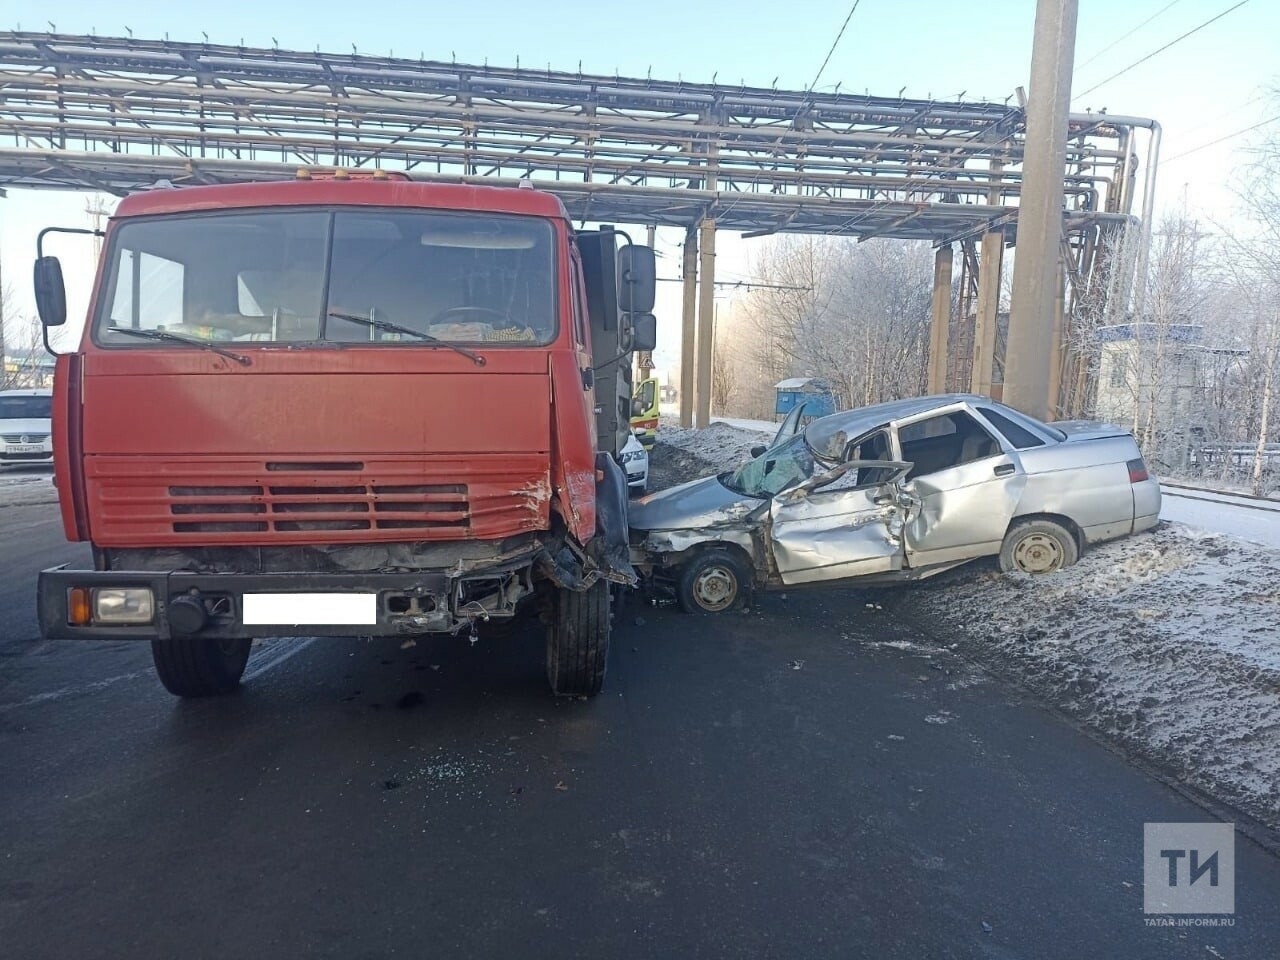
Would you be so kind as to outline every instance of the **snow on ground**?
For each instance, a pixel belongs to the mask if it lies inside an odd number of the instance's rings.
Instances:
[[[776,425],[772,431],[745,428],[732,422],[714,420],[706,429],[691,429],[681,428],[676,420],[663,417],[660,421],[658,436],[660,442],[703,460],[721,470],[732,468],[749,459],[751,447],[764,443],[768,444],[776,433]],[[738,424],[754,421],[737,421]]]
[[[770,440],[775,436],[781,424],[777,422],[735,418],[711,417],[712,423],[723,423],[741,430],[756,432],[767,435]]]
[[[954,649],[1020,681],[1114,741],[1180,778],[1280,829],[1280,551],[1166,522],[1155,531],[1091,548],[1074,567],[1045,578],[996,572],[990,563],[975,563],[916,587],[891,592],[892,608],[932,626],[931,632]]]
[[[1131,753],[1280,829],[1280,549],[1230,535],[1263,539],[1263,527],[1277,519],[1261,511],[1166,496],[1163,523],[1154,531],[1090,548],[1073,568],[1043,578],[1000,574],[990,561],[978,561],[928,581],[883,592],[884,605],[935,639],[994,672],[1017,680]],[[740,463],[763,433],[720,422],[698,432],[662,423],[659,441],[708,462],[707,471]]]
[[[47,468],[40,470],[0,470],[0,507],[56,502],[56,491],[53,486],[51,471]]]

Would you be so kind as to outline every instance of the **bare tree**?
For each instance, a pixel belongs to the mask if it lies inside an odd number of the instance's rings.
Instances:
[[[737,381],[737,365],[735,355],[735,342],[728,336],[730,332],[728,323],[723,328],[718,330],[714,343],[712,361],[711,398],[714,412],[723,415],[729,412]]]
[[[855,242],[848,238],[784,237],[772,245],[753,267],[768,285],[751,292],[743,308],[754,334],[755,350],[737,366],[756,383],[765,375],[773,382],[792,376],[814,376],[830,383],[839,405],[861,405],[918,393],[924,388],[932,285],[932,256],[927,244],[889,241]],[[752,404],[762,403],[752,389]]]
[[[45,355],[40,327],[34,318],[22,315],[18,312],[11,285],[5,280],[2,266],[0,266],[0,362],[0,389],[37,385],[42,381],[38,363]]]

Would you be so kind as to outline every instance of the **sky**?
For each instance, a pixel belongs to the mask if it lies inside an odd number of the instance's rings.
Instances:
[[[210,42],[345,52],[354,47],[364,53],[528,66],[657,77],[804,89],[812,85],[851,6],[846,0],[797,0],[758,14],[740,0],[651,0],[643,4],[490,0],[484,3],[384,0],[376,4],[227,0],[209,6],[133,0],[128,4],[87,0],[8,0],[0,28],[114,35],[199,41],[206,31]],[[1239,205],[1233,187],[1258,137],[1280,129],[1280,58],[1274,51],[1280,32],[1280,2],[1251,0],[1140,64],[1141,59],[1239,2],[1228,0],[1079,0],[1073,109],[1152,117],[1165,128],[1157,191],[1158,209],[1184,205],[1210,222],[1231,221]],[[968,4],[935,0],[859,0],[847,27],[815,87],[893,96],[1003,100],[1028,83],[1035,0],[981,0]],[[0,202],[0,263],[20,305],[28,304],[35,231],[46,225],[87,225],[85,193],[11,191]],[[717,276],[733,279],[750,277],[752,259],[767,242],[720,234]],[[678,355],[679,283],[660,283],[660,366]],[[659,231],[660,277],[679,274],[678,233]],[[83,268],[68,278],[70,314],[83,314],[87,286]],[[1253,132],[1232,135],[1270,119]]]

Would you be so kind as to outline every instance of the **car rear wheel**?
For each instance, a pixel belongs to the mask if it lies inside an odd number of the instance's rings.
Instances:
[[[185,698],[203,697],[229,693],[237,687],[244,672],[253,640],[247,638],[218,640],[198,637],[182,637],[152,641],[152,651],[156,672],[165,688],[174,695]]]
[[[700,614],[725,612],[742,606],[750,586],[750,575],[746,565],[740,558],[728,550],[714,549],[700,554],[682,567],[677,584],[677,598],[682,609],[689,613]]]
[[[1076,563],[1079,553],[1077,543],[1072,533],[1059,523],[1047,520],[1031,520],[1014,525],[1005,537],[999,556],[1000,569],[1005,572],[1017,571],[1035,575],[1055,572]]]
[[[550,621],[547,635],[546,664],[548,680],[555,695],[592,697],[602,690],[610,639],[610,589],[608,581],[599,580],[586,591],[577,591],[561,588],[555,590],[552,596]]]

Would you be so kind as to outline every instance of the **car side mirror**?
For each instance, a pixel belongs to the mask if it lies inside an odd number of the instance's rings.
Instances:
[[[66,298],[64,281],[59,260],[53,256],[41,256],[36,259],[34,267],[34,291],[38,314],[42,324],[46,327],[62,326],[66,321]]]
[[[624,312],[635,314],[647,314],[653,311],[656,295],[656,259],[654,250],[649,247],[628,243],[621,248],[618,255],[619,299],[619,308]],[[636,345],[635,350],[654,349]]]
[[[756,445],[750,448],[750,455],[752,459],[758,458],[768,450],[767,446],[760,444],[762,445]]]
[[[657,335],[656,318],[653,313],[643,312],[630,314],[631,336],[631,349],[635,351],[653,351],[657,345]]]

